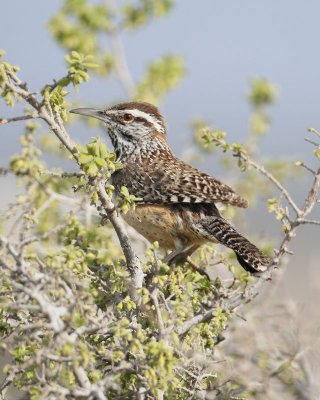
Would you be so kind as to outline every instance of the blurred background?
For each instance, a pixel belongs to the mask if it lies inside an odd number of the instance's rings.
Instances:
[[[320,128],[319,16],[320,12],[320,1],[310,0],[306,3],[286,0],[253,2],[248,0],[219,2],[214,0],[188,1],[179,0],[168,14],[136,29],[125,30],[121,37],[120,52],[124,52],[128,69],[134,83],[141,81],[147,64],[165,54],[177,55],[181,61],[177,68],[184,72],[172,89],[158,103],[168,125],[168,139],[175,153],[222,180],[232,183],[238,175],[236,164],[226,169],[221,162],[221,154],[216,151],[212,153],[201,151],[195,140],[193,127],[204,122],[214,128],[226,131],[230,142],[244,142],[248,136],[253,107],[248,98],[254,79],[267,79],[274,90],[274,100],[263,109],[268,118],[267,129],[259,138],[259,148],[255,153],[256,161],[285,159],[290,161],[286,184],[299,204],[304,200],[312,179],[295,166],[295,160],[303,160],[315,169],[317,161],[312,155],[310,145],[304,141],[309,127]],[[66,66],[64,55],[69,52],[58,43],[53,18],[61,8],[62,1],[40,2],[36,0],[25,2],[12,0],[2,7],[0,28],[1,46],[5,51],[8,61],[21,67],[20,75],[35,91],[65,74]],[[308,225],[300,231],[292,246],[293,255],[279,277],[271,295],[267,293],[265,307],[278,307],[288,304],[307,343],[313,342],[313,348],[318,345],[320,324],[316,306],[320,302],[319,271],[319,227]],[[91,79],[72,95],[75,104],[81,106],[102,106],[129,99],[130,86],[125,88],[113,74],[108,77],[93,75]],[[249,234],[272,238],[275,248],[280,239],[280,223],[268,213],[265,198],[253,202],[250,211],[238,211],[246,222],[245,229]],[[19,151],[19,138],[23,129],[23,122],[1,126],[0,166],[7,164],[12,154]],[[86,142],[98,132],[96,127],[88,127],[77,121],[69,129],[73,137],[80,142]],[[9,176],[1,179],[3,190],[0,200],[1,212],[13,198],[17,190],[14,180]],[[106,50],[120,44],[102,36],[99,43]],[[0,118],[13,116],[13,111],[0,101]],[[59,167],[59,161],[48,158],[49,163]],[[112,7],[118,8],[123,2],[113,1]],[[269,308],[270,315],[274,315],[275,308]],[[64,160],[61,165],[70,168]],[[259,305],[264,306],[262,297]],[[48,28],[50,19],[51,34]]]

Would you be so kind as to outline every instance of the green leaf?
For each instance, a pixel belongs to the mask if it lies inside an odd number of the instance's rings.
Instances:
[[[95,160],[95,162],[100,168],[104,168],[107,167],[107,162],[103,159],[99,157],[98,156]]]
[[[78,160],[80,164],[86,164],[93,161],[94,159],[94,157],[92,155],[88,154],[81,154],[78,156]]]
[[[87,168],[86,171],[87,172],[89,176],[94,176],[98,173],[99,169],[96,163],[90,163]]]

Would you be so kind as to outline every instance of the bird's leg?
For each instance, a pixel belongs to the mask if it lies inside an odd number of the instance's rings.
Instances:
[[[192,269],[198,272],[199,274],[204,276],[210,281],[211,279],[207,273],[203,269],[193,262],[190,256],[188,256],[186,260]]]
[[[179,263],[180,262],[187,262],[190,266],[191,268],[207,278],[209,281],[210,279],[209,275],[203,270],[203,269],[198,266],[191,260],[190,255],[193,253],[198,249],[199,245],[197,244],[190,244],[192,245],[184,246],[179,246],[166,257],[165,262],[168,265],[175,265]]]
[[[170,266],[178,263],[179,262],[184,262],[186,261],[188,256],[192,254],[197,248],[199,246],[192,244],[187,246],[181,243],[179,243],[176,247],[176,249],[169,254],[164,261],[166,264]]]

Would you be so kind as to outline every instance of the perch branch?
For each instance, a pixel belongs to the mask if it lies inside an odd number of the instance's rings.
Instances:
[[[127,234],[122,221],[115,210],[113,202],[106,194],[103,181],[97,182],[97,192],[100,200],[114,228],[117,235],[125,257],[127,266],[131,276],[131,286],[130,294],[134,301],[138,302],[140,296],[136,293],[142,286],[144,275],[138,258],[132,248]],[[50,129],[73,156],[77,163],[76,155],[78,151],[74,143],[67,132],[59,115],[53,113],[51,108],[48,104],[38,101],[32,93],[27,88],[26,84],[23,83],[14,72],[8,71],[9,80],[5,83],[11,91],[15,93],[23,99],[37,111],[39,117],[48,125]]]

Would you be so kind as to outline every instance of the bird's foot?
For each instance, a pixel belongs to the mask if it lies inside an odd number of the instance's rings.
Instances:
[[[203,269],[193,262],[190,256],[188,256],[186,260],[187,262],[193,270],[197,272],[203,276],[205,276],[210,282],[211,278],[210,277]]]

